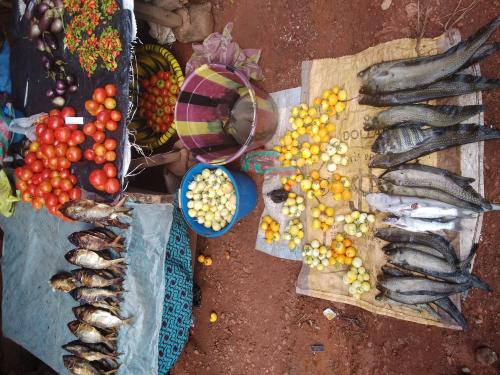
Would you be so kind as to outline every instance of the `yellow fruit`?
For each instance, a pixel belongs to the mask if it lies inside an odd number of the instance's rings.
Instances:
[[[327,189],[329,184],[327,180],[321,180],[320,183],[320,188],[323,189]]]
[[[342,196],[341,193],[334,193],[334,195],[333,196],[335,201],[339,201],[342,200]]]
[[[342,200],[347,201],[351,199],[352,197],[352,193],[348,190],[346,190],[342,192]]]
[[[321,107],[322,111],[326,111],[328,109],[329,105],[328,101],[326,100],[322,100],[321,105]]]
[[[320,211],[325,211],[326,208],[325,204],[320,203],[318,206],[318,207]]]
[[[275,146],[274,145],[273,150],[277,152],[281,152],[281,147],[279,146]]]
[[[334,209],[331,207],[327,207],[325,211],[326,215],[330,217],[333,217],[335,213]]]
[[[335,250],[337,254],[343,254],[347,251],[346,250],[342,242],[336,241],[335,244],[334,250]]]
[[[320,121],[322,124],[326,124],[328,122],[329,116],[327,114],[323,114],[322,116],[321,114]]]
[[[340,112],[344,111],[346,106],[345,103],[346,102],[337,102],[337,105],[336,103],[335,108],[336,112]]]
[[[330,90],[324,90],[322,94],[322,98],[325,99],[326,99],[330,96],[331,92]]]
[[[297,244],[293,241],[289,241],[288,244],[288,248],[291,250],[295,249],[296,245]]]
[[[299,107],[296,106],[292,108],[291,112],[293,116],[298,116],[300,110]]]
[[[326,126],[326,131],[327,129],[328,133],[333,133],[336,129],[336,125],[332,123],[328,123]]]
[[[330,257],[332,258],[329,258],[329,265],[334,265],[336,263],[336,259],[334,257]]]
[[[294,124],[298,129],[298,127],[302,127],[304,124],[304,120],[301,118],[297,118],[294,120]]]
[[[296,163],[297,165],[297,167],[303,167],[305,164],[305,159],[301,158],[299,158]]]
[[[344,187],[342,183],[340,182],[335,182],[331,184],[330,190],[334,193],[342,193],[344,191]]]
[[[212,324],[213,323],[217,322],[218,318],[218,316],[215,312],[211,312],[209,320]]]
[[[320,106],[321,104],[321,98],[317,97],[316,97],[313,102],[314,105],[316,106]]]
[[[347,92],[344,90],[340,90],[338,93],[338,100],[341,101],[346,101],[347,99]]]
[[[271,216],[270,215],[266,215],[263,217],[263,221],[269,224],[272,223],[273,220]]]
[[[335,116],[337,112],[336,111],[334,105],[333,107],[329,107],[327,108],[325,113],[329,116],[331,117]]]
[[[306,116],[303,121],[305,125],[307,125],[311,123],[312,121],[312,120],[311,116]]]
[[[302,152],[301,154],[303,158],[307,159],[311,157],[311,151],[307,148],[303,149],[302,148]]]
[[[268,228],[268,224],[265,222],[261,223],[261,227],[260,225],[261,230],[266,231]]]
[[[273,236],[273,232],[269,230],[268,229],[265,233],[265,239],[267,240],[271,240],[272,242]]]
[[[298,135],[304,135],[306,133],[306,129],[303,127],[300,128],[296,131],[300,134]]]
[[[314,155],[318,155],[320,151],[320,149],[318,145],[317,144],[313,144],[310,149],[311,154]]]
[[[319,219],[313,219],[312,224],[313,229],[315,229],[316,230],[321,228],[321,223]]]
[[[344,240],[344,236],[342,234],[338,233],[339,234],[336,234],[335,240],[339,242],[342,242]]]
[[[351,246],[352,245],[352,241],[349,239],[345,239],[342,241],[344,245],[346,248]]]
[[[200,255],[197,257],[197,261],[200,263],[204,263],[205,259],[205,256],[204,255]]]
[[[211,257],[207,257],[209,256],[205,257],[204,261],[204,265],[206,266],[210,266],[212,265],[212,261]]]
[[[348,247],[345,252],[346,257],[353,258],[356,256],[356,251],[354,247]]]
[[[346,257],[343,255],[339,255],[336,257],[336,261],[340,264],[345,264]]]
[[[277,222],[273,222],[272,224],[271,222],[271,230],[274,232],[279,232],[280,227],[278,223]]]
[[[353,258],[346,257],[344,260],[344,264],[349,265],[353,264],[352,263]]]
[[[317,115],[317,109],[315,108],[309,108],[308,113],[309,116],[314,117]]]
[[[322,223],[321,225],[321,229],[323,232],[327,232],[329,229],[330,227],[331,226],[325,223]]]
[[[338,94],[340,89],[338,88],[340,87],[335,86],[332,88],[332,92],[336,94]]]
[[[310,177],[314,180],[318,180],[320,178],[320,174],[318,170],[312,170],[310,173]]]
[[[303,110],[303,109],[299,111],[299,117],[301,118],[305,118],[307,115],[307,110]]]
[[[337,103],[339,99],[336,94],[332,93],[328,98],[329,105],[333,106]]]
[[[314,136],[313,134],[312,141],[316,143],[322,142],[321,141],[321,137],[319,135],[315,134]]]

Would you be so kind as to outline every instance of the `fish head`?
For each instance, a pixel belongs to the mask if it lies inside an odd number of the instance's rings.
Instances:
[[[72,369],[77,363],[78,359],[76,356],[70,355],[64,355],[63,357],[63,361],[65,368],[70,369]]]
[[[76,259],[77,254],[77,250],[75,249],[68,251],[64,256],[67,261],[71,263],[73,263]]]
[[[383,223],[391,225],[395,224],[399,222],[400,218],[395,216],[389,216],[383,219]]]
[[[79,288],[75,288],[77,289],[74,289],[70,292],[69,293],[74,299],[78,301],[80,299],[81,295],[80,289]]]
[[[67,237],[68,239],[73,245],[78,246],[79,246],[80,239],[81,235],[82,232],[74,232]]]
[[[76,282],[71,273],[66,272],[62,272],[52,276],[52,277],[49,281],[49,283],[54,290],[57,290],[65,292],[69,292],[76,288],[77,287]]]
[[[95,202],[91,200],[82,200],[78,201],[69,201],[63,204],[58,210],[66,216],[72,218],[77,218],[82,217],[86,210],[94,206]]]
[[[80,325],[80,322],[77,320],[76,320],[69,322],[67,325],[70,331],[73,333],[77,332],[78,329]]]
[[[363,129],[367,131],[376,129],[380,128],[382,124],[380,124],[377,118],[378,117],[373,117],[365,116],[364,120],[364,124]]]

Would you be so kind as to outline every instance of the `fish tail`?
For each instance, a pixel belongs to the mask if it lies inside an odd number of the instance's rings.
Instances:
[[[500,209],[500,204],[490,203],[491,205],[491,209],[487,210],[488,211],[499,211]]]
[[[118,209],[124,205],[124,204],[127,200],[127,196],[124,196],[124,197],[120,199],[114,207],[116,209]]]
[[[124,246],[122,242],[124,237],[118,236],[110,243],[109,247],[113,249],[118,252],[120,252],[124,251]]]
[[[130,317],[126,319],[124,319],[122,320],[123,324],[128,325],[130,325],[132,320],[134,319],[134,317]]]
[[[467,62],[462,68],[463,69],[467,68],[475,64],[496,52],[500,49],[500,42],[495,42],[493,43],[487,44],[480,47]]]
[[[478,247],[478,243],[475,243],[471,248],[471,249],[467,258],[459,263],[459,267],[462,271],[467,272],[470,270],[472,261],[477,251]]]
[[[122,277],[118,277],[120,278],[117,278],[110,280],[110,284],[108,285],[122,285],[124,281],[124,278]]]
[[[433,302],[437,306],[453,319],[457,323],[461,326],[463,330],[468,330],[468,324],[464,316],[454,303],[453,303],[449,297],[441,298]]]
[[[118,259],[109,260],[108,263],[118,267],[126,266],[126,263],[124,266],[123,262],[125,262],[125,258],[116,258]]]
[[[472,286],[489,292],[492,292],[492,288],[486,283],[484,282],[476,276],[472,274],[470,274],[470,281]]]

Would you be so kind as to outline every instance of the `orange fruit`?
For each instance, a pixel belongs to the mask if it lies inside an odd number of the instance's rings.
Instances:
[[[356,256],[356,251],[354,247],[348,247],[345,252],[346,257],[352,258]]]
[[[347,201],[351,199],[352,197],[352,193],[348,190],[346,190],[342,192],[342,200]]]
[[[344,187],[342,183],[340,182],[333,182],[330,188],[333,193],[342,193],[344,191]]]

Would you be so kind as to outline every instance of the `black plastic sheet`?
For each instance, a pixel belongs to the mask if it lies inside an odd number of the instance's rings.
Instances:
[[[57,35],[59,47],[54,53],[54,59],[63,59],[66,63],[65,69],[69,73],[75,75],[78,86],[78,91],[69,95],[66,105],[74,107],[78,116],[84,117],[84,124],[96,119],[87,113],[84,106],[85,101],[91,99],[94,89],[113,82],[117,87],[117,109],[123,114],[118,129],[114,132],[105,131],[107,137],[114,138],[118,141],[116,166],[119,173],[118,178],[123,181],[123,157],[128,135],[126,126],[129,103],[129,89],[131,58],[132,17],[129,10],[123,10],[121,1],[117,1],[121,8],[113,16],[110,24],[119,31],[123,49],[117,60],[118,66],[117,70],[113,72],[101,67],[97,68],[90,79],[81,67],[76,54],[72,54],[63,47],[64,31]],[[26,37],[29,27],[29,21],[20,17],[17,5],[13,7],[11,35],[13,41],[11,57],[11,74],[13,86],[12,98],[15,108],[24,112],[27,116],[38,113],[47,112],[54,107],[45,94],[46,90],[53,87],[55,83],[45,72],[41,60],[43,53],[37,50],[35,44]],[[109,195],[95,190],[88,181],[88,176],[92,170],[103,167],[83,158],[81,162],[72,164],[72,171],[77,176],[79,185],[85,190],[94,192],[109,200]],[[94,141],[88,137],[82,146],[82,151],[92,148]],[[100,33],[102,25],[96,31]]]

